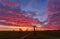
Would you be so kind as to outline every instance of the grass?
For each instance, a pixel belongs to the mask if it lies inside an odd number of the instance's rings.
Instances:
[[[4,31],[0,32],[0,39],[18,39],[22,36],[28,33],[26,32],[22,32],[12,31],[14,32],[10,31]]]
[[[35,34],[33,33],[25,38],[26,39],[60,39],[60,31],[41,31],[37,32]],[[26,33],[32,33],[30,32],[23,32],[11,31],[4,31],[0,32],[0,39],[18,39],[23,36],[26,35],[28,34]]]
[[[36,32],[35,36],[34,34],[32,34],[24,39],[60,39],[60,31],[42,31],[40,32]]]

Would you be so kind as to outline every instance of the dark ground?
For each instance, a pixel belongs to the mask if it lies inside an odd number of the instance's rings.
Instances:
[[[13,31],[3,31],[1,32],[0,33],[0,39],[18,39],[23,36],[27,34],[27,32],[23,32]]]
[[[60,31],[59,30],[57,31],[46,31],[36,32],[35,34],[31,34],[31,35],[25,38],[26,39],[60,39]]]
[[[57,31],[41,31],[34,33],[36,34],[33,33],[25,38],[26,39],[60,39],[60,31],[59,30]],[[0,33],[0,39],[18,39],[23,36],[29,34],[27,33],[32,33],[30,32],[24,32],[12,31],[3,31],[1,32]]]

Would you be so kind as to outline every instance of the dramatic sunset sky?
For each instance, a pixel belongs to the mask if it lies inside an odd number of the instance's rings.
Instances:
[[[21,0],[21,7],[19,7],[23,10],[28,11],[35,11],[37,13],[35,17],[36,18],[42,21],[45,21],[46,19],[46,14],[45,16],[46,12],[45,14],[47,0]]]
[[[35,24],[37,26],[43,27],[43,25],[47,23],[46,10],[46,8],[47,0],[0,0],[0,25],[1,25],[6,26],[4,25],[13,26],[31,26]],[[0,26],[1,27],[3,26]]]

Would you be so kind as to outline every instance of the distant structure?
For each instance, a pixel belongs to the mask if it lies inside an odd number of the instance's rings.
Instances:
[[[49,26],[50,28],[59,29],[60,29],[60,0],[48,0],[47,7],[47,15]]]

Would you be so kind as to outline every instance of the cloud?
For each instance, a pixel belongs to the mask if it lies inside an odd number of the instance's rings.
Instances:
[[[6,22],[6,20],[0,20],[0,22]]]

